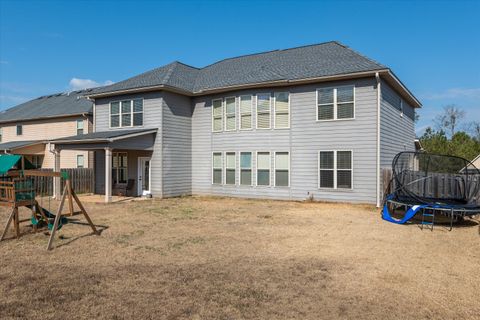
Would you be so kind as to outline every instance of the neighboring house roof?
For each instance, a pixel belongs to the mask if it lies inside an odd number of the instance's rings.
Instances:
[[[83,143],[90,143],[111,142],[115,141],[153,133],[157,132],[157,129],[132,129],[130,130],[123,130],[103,131],[90,133],[86,134],[67,137],[52,140],[49,142],[56,143],[68,144]]]
[[[42,143],[46,143],[45,141],[41,140],[32,140],[30,141],[14,141],[3,143],[0,144],[0,151],[6,152],[10,152],[16,149],[38,144]]]
[[[96,97],[153,89],[164,88],[181,91],[182,93],[194,95],[203,94],[216,90],[229,89],[250,85],[277,83],[281,84],[293,83],[304,80],[312,80],[334,76],[361,75],[366,72],[384,71],[390,73],[390,77],[398,82],[398,87],[410,95],[414,105],[420,107],[420,103],[403,85],[387,67],[360,54],[339,42],[333,41],[324,43],[282,50],[278,50],[226,59],[220,61],[203,68],[192,67],[179,62],[174,62],[114,84],[93,89],[87,96]]]
[[[85,114],[86,113],[91,113],[93,108],[93,102],[84,97],[92,89],[90,89],[63,93],[59,93],[40,97],[0,112],[0,123],[48,118]]]

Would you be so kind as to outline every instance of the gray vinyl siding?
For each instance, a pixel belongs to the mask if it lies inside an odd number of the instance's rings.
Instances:
[[[192,136],[191,126],[192,122],[192,111],[191,98],[168,92],[163,92],[163,130],[162,134],[163,144],[163,196],[167,197],[191,194],[192,168],[191,156]]]
[[[400,97],[386,82],[382,81],[381,86],[381,116],[380,131],[381,137],[380,141],[381,161],[381,168],[390,168],[394,157],[398,153],[402,151],[411,151],[415,150],[414,139],[415,139],[414,118],[414,108],[405,101],[403,101],[403,116],[400,109],[389,102],[392,101],[398,101]]]
[[[195,99],[192,123],[192,194],[209,194],[248,197],[305,200],[311,193],[315,200],[375,203],[376,177],[375,171],[376,165],[375,151],[376,145],[376,91],[374,78],[348,81],[324,83],[316,85],[307,85],[285,88],[273,88],[269,90],[248,90],[232,92],[227,94],[201,97]],[[212,133],[211,110],[212,99],[256,93],[290,91],[290,129],[255,129],[247,131],[238,130],[239,116],[237,99],[237,130],[230,132]],[[290,152],[290,187],[273,187],[273,155],[271,167],[271,187],[228,185],[212,185],[212,153],[214,152],[237,152],[237,184],[239,172],[239,153],[248,151],[255,152]],[[327,190],[318,188],[318,154],[319,150],[353,150],[353,190]],[[316,88],[355,84],[355,119],[324,122],[316,122]],[[254,155],[252,169],[253,180],[256,181],[256,158]],[[253,114],[253,123],[256,124],[254,103]],[[273,125],[273,107],[270,121]]]
[[[162,92],[150,92],[148,93],[142,93],[131,95],[125,95],[99,99],[95,100],[95,131],[123,130],[120,128],[109,128],[109,110],[110,102],[126,99],[142,98],[144,99],[143,106],[144,117],[143,118],[143,126],[133,128],[157,128],[158,130],[154,143],[151,164],[151,191],[153,196],[162,197],[162,141],[161,137],[162,127],[162,117],[163,101]],[[122,128],[125,129],[132,129],[131,128]]]

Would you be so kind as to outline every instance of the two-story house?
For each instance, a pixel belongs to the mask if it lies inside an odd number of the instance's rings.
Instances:
[[[0,112],[0,152],[5,153],[23,154],[32,164],[42,168],[54,168],[54,145],[48,141],[66,136],[87,134],[92,131],[93,127],[92,121],[93,103],[84,97],[85,91],[74,91],[67,93],[61,93],[40,97]],[[60,167],[64,168],[93,167],[93,154],[85,151],[65,151],[61,160]]]
[[[390,166],[396,152],[414,149],[414,110],[422,105],[389,68],[370,59],[337,42],[327,43],[249,55],[226,59],[202,68],[198,68],[175,62],[111,85],[95,89],[86,94],[94,103],[94,133],[54,140],[60,158],[66,150],[95,151],[96,192],[106,194],[106,201],[110,201],[112,184],[135,182],[137,195],[149,193],[159,197],[186,195],[218,195],[261,198],[358,202],[379,204],[382,196],[381,168]]]

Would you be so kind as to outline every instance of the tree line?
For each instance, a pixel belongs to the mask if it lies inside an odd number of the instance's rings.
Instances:
[[[425,151],[432,153],[458,156],[470,160],[472,160],[480,154],[480,121],[472,121],[466,122],[466,112],[460,108],[454,105],[449,105],[444,107],[442,112],[434,118],[434,128],[428,127],[419,139]],[[419,120],[417,115],[416,120]]]

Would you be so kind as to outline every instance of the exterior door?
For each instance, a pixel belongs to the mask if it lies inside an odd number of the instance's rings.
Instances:
[[[151,158],[147,157],[139,157],[138,160],[138,184],[137,182],[138,190],[138,195],[149,195],[151,191],[150,190],[151,178],[150,169],[151,165],[150,167]]]

